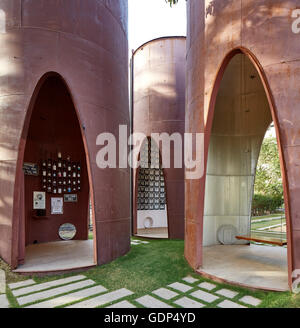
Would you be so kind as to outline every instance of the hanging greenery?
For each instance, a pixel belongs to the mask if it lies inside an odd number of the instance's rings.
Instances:
[[[178,0],[165,0],[166,2],[170,4],[171,8],[173,4],[174,5],[177,4]]]

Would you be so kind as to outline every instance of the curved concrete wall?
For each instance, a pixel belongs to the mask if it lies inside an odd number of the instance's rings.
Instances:
[[[145,44],[136,50],[133,57],[134,68],[133,115],[133,132],[144,133],[148,138],[153,133],[177,133],[184,134],[185,124],[185,71],[186,37],[167,37],[153,40]],[[171,159],[171,168],[164,169],[166,185],[169,237],[171,239],[184,237],[184,169],[175,169]],[[136,233],[137,218],[136,217],[137,210],[136,203],[137,198],[135,193],[134,198],[134,233]],[[136,172],[134,172],[134,189],[135,191]],[[171,158],[174,158],[174,152],[171,147]]]
[[[217,231],[223,225],[234,225],[239,235],[250,235],[252,197],[257,163],[263,138],[267,129],[272,121],[272,118],[267,99],[263,86],[255,68],[248,57],[238,53],[230,62],[226,69],[221,83],[216,101],[213,123],[211,131],[210,141],[207,164],[205,196],[203,240],[203,245],[206,246],[218,244]],[[236,243],[248,243],[240,241]]]
[[[215,1],[206,1],[189,0],[188,5],[187,73],[186,132],[200,132],[205,133],[205,162],[207,162],[211,128],[213,120],[216,100],[223,74],[234,54],[242,52],[248,56],[255,66],[263,82],[277,132],[278,142],[282,168],[288,226],[288,257],[290,286],[292,282],[291,271],[300,267],[300,224],[299,213],[300,179],[298,168],[300,161],[300,148],[299,135],[300,123],[298,111],[300,100],[299,86],[300,58],[300,35],[292,32],[292,25],[295,20],[292,16],[292,12],[299,6],[299,2],[295,0],[247,0],[242,2],[233,0]],[[185,254],[187,259],[194,269],[202,265],[203,225],[205,185],[205,175],[201,180],[186,181],[186,239]]]
[[[96,250],[98,264],[106,263],[126,253],[130,247],[129,171],[125,169],[101,170],[96,166],[96,136],[102,132],[111,132],[117,135],[119,124],[128,124],[128,53],[127,30],[127,0],[80,0],[76,1],[22,0],[0,0],[1,17],[0,52],[1,69],[0,84],[0,117],[1,125],[7,127],[0,132],[0,196],[2,204],[0,215],[0,256],[15,268],[21,259],[24,231],[22,226],[24,209],[21,195],[23,183],[22,165],[28,126],[35,97],[41,85],[40,80],[47,72],[56,72],[63,78],[69,89],[81,125],[86,154],[95,215]],[[107,189],[114,193],[113,198]]]

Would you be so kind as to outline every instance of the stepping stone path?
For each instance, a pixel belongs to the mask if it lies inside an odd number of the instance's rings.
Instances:
[[[205,306],[202,303],[198,302],[186,297],[183,297],[174,302],[176,304],[184,308],[201,308]]]
[[[11,291],[15,297],[35,292],[40,291],[61,285],[64,285],[73,282],[85,279],[86,277],[82,275],[77,275],[79,276],[73,276],[68,278],[56,280],[36,285],[15,290]]]
[[[198,286],[203,289],[205,289],[209,291],[210,291],[216,288],[217,286],[213,284],[206,282],[204,282],[198,285]]]
[[[255,307],[260,305],[262,301],[258,299],[251,296],[245,296],[239,300],[241,302],[252,306],[256,306]]]
[[[233,302],[229,300],[225,300],[219,304],[218,305],[219,308],[245,308],[245,306],[243,306],[234,302]]]
[[[36,304],[29,306],[26,307],[28,308],[52,308],[76,302],[94,295],[100,294],[108,290],[102,286],[96,286],[94,287],[93,287],[82,290],[53,299]]]
[[[92,298],[82,302],[77,303],[73,305],[66,307],[69,308],[94,308],[102,306],[110,303],[133,294],[132,292],[124,288],[123,288],[103,295]]]
[[[136,303],[137,302],[147,308],[171,308],[173,307],[169,305],[149,295],[148,295],[141,297],[137,299],[136,298]]]
[[[226,298],[233,299],[236,295],[237,297],[238,293],[227,289],[222,289],[216,292],[216,294],[223,296],[225,296]]]
[[[212,303],[218,299],[219,297],[214,295],[210,293],[205,292],[201,290],[199,290],[194,292],[190,295],[198,299],[205,301],[207,303]]]
[[[131,245],[138,245],[145,244],[149,244],[149,242],[147,241],[138,240],[132,239],[131,241]]]
[[[117,303],[111,306],[106,307],[108,308],[112,308],[121,309],[121,308],[123,309],[136,308],[136,306],[135,306],[129,302],[127,301],[124,301]]]
[[[160,289],[153,291],[152,294],[154,294],[164,299],[169,300],[177,296],[178,296],[178,294],[165,288],[160,288]]]
[[[182,279],[183,280],[188,283],[192,284],[199,281],[199,280],[189,276]]]
[[[6,281],[5,272],[2,270],[0,270],[0,294],[4,294],[6,291]]]
[[[9,302],[5,294],[1,294],[0,297],[0,309],[7,308],[9,308]]]
[[[12,290],[17,288],[29,286],[35,284],[35,281],[31,279],[30,279],[28,280],[27,280],[15,283],[8,284],[9,288]]]
[[[194,287],[192,287],[182,283],[177,282],[169,285],[167,286],[170,287],[181,292],[185,292],[184,293],[188,291]]]
[[[154,290],[150,295],[146,295],[132,299],[133,292],[125,288],[114,290],[107,290],[104,286],[98,285],[92,280],[83,275],[77,275],[69,277],[38,284],[31,279],[15,283],[7,284],[16,300],[21,307],[32,308],[53,308],[57,307],[78,308],[95,308],[99,307],[116,308],[135,308],[141,306],[147,308],[202,308],[209,306],[224,308],[238,308],[255,307],[260,305],[262,301],[249,295],[239,297],[239,293],[226,288],[222,288],[215,284],[207,282],[200,282],[200,278],[198,279],[188,276],[181,279],[185,283],[179,282],[175,282],[164,287]],[[8,308],[10,304],[5,294],[0,294],[0,308]]]
[[[77,290],[90,286],[95,284],[93,280],[86,280],[84,281],[75,283],[61,287],[56,288],[41,292],[40,292],[17,298],[18,303],[21,305],[32,303],[46,299],[56,296],[64,294]]]

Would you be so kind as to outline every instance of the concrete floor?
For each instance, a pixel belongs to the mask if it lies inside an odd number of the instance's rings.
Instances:
[[[14,272],[21,273],[37,273],[62,271],[90,267],[95,265],[94,260],[93,240],[87,240],[85,241],[61,241],[42,244],[30,245],[26,249],[25,263],[17,268]]]
[[[168,228],[150,228],[148,229],[138,229],[137,232],[136,236],[138,237],[142,237],[158,239],[168,239]]]
[[[204,266],[197,271],[205,276],[217,278],[220,280],[242,285],[252,288],[283,291],[289,290],[288,282],[287,259],[287,249],[283,247],[278,247],[255,245],[248,246],[240,245],[231,245],[229,246],[220,245],[204,247]]]

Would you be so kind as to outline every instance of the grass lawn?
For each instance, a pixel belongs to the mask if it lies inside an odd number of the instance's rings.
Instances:
[[[256,216],[251,218],[252,222],[256,220],[271,218],[279,217],[279,219],[282,215],[283,216],[285,215],[281,213],[277,214],[273,214],[264,216]]]
[[[280,218],[279,220],[274,220],[266,222],[252,222],[251,229],[254,230],[262,228],[271,226],[279,224],[283,223],[282,224],[286,222],[284,218],[281,222]]]
[[[184,257],[184,242],[176,240],[172,241],[158,240],[151,240],[149,244],[144,244],[133,246],[130,252],[126,255],[109,264],[89,270],[83,273],[86,276],[110,290],[115,290],[123,287],[133,291],[135,295],[125,298],[137,306],[134,300],[149,293],[158,288],[165,287],[169,284],[179,281],[186,276],[190,275],[203,281],[208,281],[193,272],[187,263]],[[280,293],[257,291],[256,292],[241,288],[222,284],[216,284],[219,286],[228,288],[240,292],[239,297],[246,295],[251,295],[263,300],[260,307],[300,307],[300,295],[293,295],[289,292]],[[7,275],[7,282],[15,282],[20,280],[29,279],[24,277],[11,273],[7,265],[0,261],[0,267],[6,271]],[[79,274],[75,273],[61,276],[41,277],[30,277],[39,283]],[[7,296],[13,307],[18,307],[18,303],[7,287]],[[215,307],[216,303],[212,303],[208,307]]]

